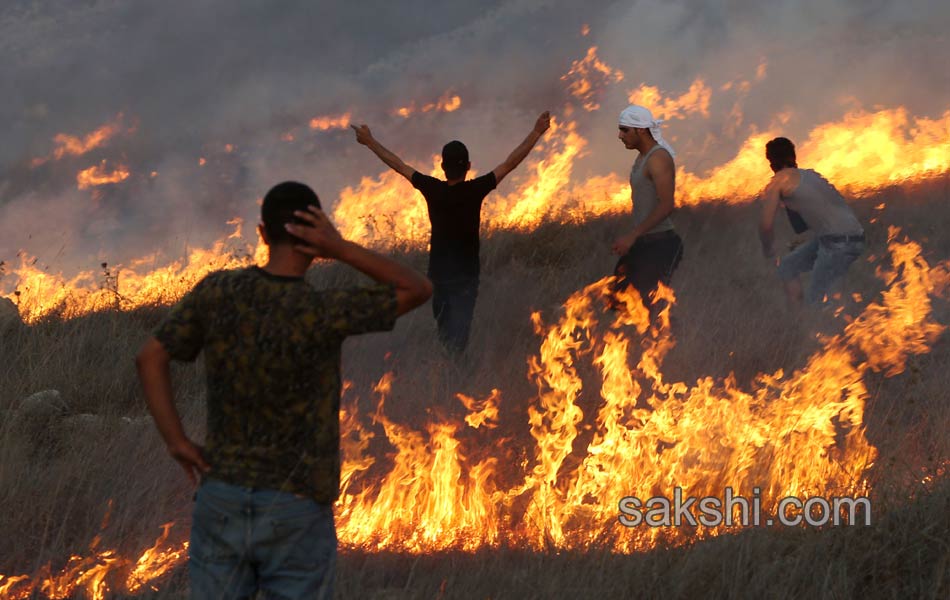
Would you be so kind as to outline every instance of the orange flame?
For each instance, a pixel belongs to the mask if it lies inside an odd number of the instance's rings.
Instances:
[[[596,99],[608,84],[620,82],[624,77],[623,71],[612,68],[597,57],[597,46],[591,46],[584,58],[573,61],[570,70],[560,78],[568,84],[568,91],[581,102],[582,106],[588,111],[595,111],[601,107]]]
[[[130,176],[129,170],[125,167],[118,164],[114,170],[108,171],[106,167],[106,162],[104,159],[100,164],[83,170],[78,173],[76,178],[78,189],[83,190],[94,187],[122,182]]]
[[[891,229],[889,245],[893,270],[879,273],[891,283],[881,297],[793,373],[759,374],[745,390],[730,376],[720,381],[702,377],[694,385],[664,380],[662,362],[675,343],[670,334],[669,307],[676,301],[671,289],[661,287],[657,294],[667,306],[653,324],[634,290],[612,298],[617,311],[604,311],[612,281],[607,277],[571,295],[557,324],[546,326],[537,312],[531,317],[542,343],[528,370],[539,391],[526,416],[535,447],[523,468],[523,480],[507,488],[500,485],[499,458],[492,452],[509,441],[481,427],[495,421],[502,392],[495,390],[484,401],[457,394],[468,411],[467,427],[453,420],[429,421],[420,431],[395,422],[385,414],[386,398],[392,394],[393,373],[384,374],[374,389],[379,401],[371,420],[394,450],[381,477],[370,473],[380,460],[367,452],[374,433],[362,423],[353,403],[345,402],[341,415],[343,457],[341,495],[336,508],[339,537],[344,546],[423,553],[449,548],[471,550],[505,544],[536,548],[584,548],[599,544],[624,553],[645,550],[661,543],[680,544],[732,531],[728,526],[622,528],[616,523],[618,499],[631,495],[645,499],[680,486],[686,495],[720,497],[727,485],[738,495],[761,498],[763,509],[773,512],[778,498],[867,494],[866,475],[877,453],[864,434],[863,411],[868,392],[862,378],[870,368],[892,376],[902,371],[908,355],[925,353],[945,328],[930,316],[930,296],[948,293],[950,261],[931,267],[920,255],[920,246]],[[34,576],[0,577],[0,598],[26,598],[38,592],[50,598],[66,598],[82,588],[92,599],[108,596],[110,574],[129,570],[121,589],[133,594],[157,582],[185,559],[187,544],[166,546],[170,523],[155,543],[134,562],[91,544],[89,558],[74,556],[54,575],[47,566]],[[600,399],[600,407],[586,415],[580,403],[591,386]],[[581,445],[583,423],[593,424],[589,440]],[[467,438],[484,434],[490,437],[473,443]],[[344,383],[344,395],[351,394],[352,384]],[[580,368],[586,360],[594,369]]]
[[[937,119],[918,117],[910,119],[904,106],[893,109],[882,109],[872,113],[860,110],[848,113],[839,121],[820,125],[798,146],[798,163],[821,173],[844,193],[862,197],[883,187],[913,180],[924,180],[950,171],[950,110]],[[747,201],[758,194],[772,176],[764,156],[764,147],[768,140],[782,134],[778,128],[772,128],[766,132],[753,134],[743,144],[734,159],[700,177],[688,172],[681,165],[677,171],[678,203],[693,204],[715,200],[736,203]]]
[[[90,545],[90,557],[71,556],[64,567],[54,574],[48,565],[33,576],[22,575],[8,578],[0,574],[0,600],[23,600],[36,597],[39,592],[51,600],[62,600],[75,597],[77,590],[83,590],[90,600],[103,600],[112,597],[109,581],[114,579],[113,575],[132,567],[127,581],[116,584],[116,590],[137,595],[145,586],[152,586],[169,572],[182,563],[186,556],[188,543],[179,544],[177,548],[163,548],[172,524],[163,525],[163,532],[156,541],[155,545],[147,550],[134,562],[117,554],[114,550],[95,551],[100,539],[96,537]]]
[[[697,114],[708,119],[712,90],[707,86],[702,78],[697,78],[691,85],[687,92],[676,98],[664,98],[657,87],[644,84],[629,93],[628,99],[631,104],[639,104],[650,109],[656,119],[684,118],[689,115]]]
[[[406,106],[397,108],[390,112],[394,115],[407,118],[416,113],[426,113],[434,111],[439,112],[453,112],[461,107],[462,103],[461,97],[448,90],[438,100],[418,106],[415,101]]]
[[[334,116],[315,117],[310,120],[309,125],[310,129],[320,131],[324,131],[334,129],[346,129],[351,124],[351,113],[348,112],[343,114]],[[291,140],[293,139],[291,135]]]
[[[815,168],[847,194],[861,197],[885,186],[910,181],[921,181],[950,172],[950,110],[938,118],[910,117],[904,107],[873,112],[857,111],[846,114],[841,120],[817,126],[799,145],[799,164]],[[266,245],[239,240],[233,235],[195,252],[192,258],[157,269],[162,259],[157,255],[140,258],[119,269],[111,285],[103,288],[100,277],[89,271],[68,278],[35,269],[26,254],[21,252],[21,266],[6,279],[17,287],[4,289],[4,295],[18,304],[27,323],[58,310],[64,315],[73,316],[108,307],[133,308],[149,302],[173,302],[209,270],[227,265],[231,267],[266,261]],[[484,231],[511,229],[528,232],[548,221],[575,222],[595,216],[628,212],[631,200],[628,182],[615,174],[576,179],[573,165],[586,154],[587,140],[578,133],[575,121],[555,122],[524,166],[511,176],[514,190],[507,194],[497,191],[487,198],[482,213]],[[428,240],[429,225],[425,206],[418,193],[395,172],[388,170],[375,178],[363,178],[358,186],[343,188],[332,215],[344,237],[373,246],[406,245],[424,247]],[[718,167],[701,174],[692,173],[681,163],[677,171],[677,204],[684,205],[712,202],[743,203],[755,198],[771,176],[764,154],[764,143],[782,132],[777,126],[749,136],[734,157]],[[90,175],[90,184],[103,184],[129,176],[122,166],[110,174],[103,165]],[[441,176],[438,155],[431,157],[432,175]]]
[[[136,562],[127,579],[125,586],[128,592],[135,594],[153,581],[158,580],[177,566],[185,559],[188,546],[187,542],[175,548],[164,547],[171,529],[175,523],[167,523],[162,526],[163,532],[156,541],[154,545],[143,553]]]
[[[158,255],[147,256],[131,261],[128,266],[109,267],[103,263],[103,272],[97,275],[90,271],[84,271],[68,280],[62,276],[48,273],[36,266],[36,260],[22,253],[20,266],[11,271],[18,281],[16,291],[5,296],[17,304],[22,318],[26,323],[33,323],[46,316],[56,314],[68,319],[99,310],[110,309],[127,310],[151,304],[165,304],[176,301],[207,274],[218,269],[236,268],[266,262],[267,253],[266,246],[259,239],[256,247],[244,242],[243,238],[236,241],[220,240],[207,249],[193,249],[184,261],[175,261],[157,268]]]
[[[121,122],[122,116],[120,113],[115,120],[102,126],[81,138],[63,133],[57,134],[53,139],[56,146],[48,157],[32,159],[31,165],[36,167],[50,160],[58,160],[66,156],[79,156],[103,145],[121,131]]]

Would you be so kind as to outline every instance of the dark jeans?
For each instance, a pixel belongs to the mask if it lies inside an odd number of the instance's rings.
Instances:
[[[432,300],[433,314],[437,322],[439,340],[445,348],[454,353],[459,353],[465,349],[469,339],[471,324],[478,292],[479,278],[464,278],[433,280],[433,295]]]
[[[317,503],[312,499],[278,491],[246,488],[215,480],[205,480],[198,491],[194,509],[189,551],[190,597],[196,600],[223,599],[250,599],[260,590],[264,598],[295,599],[332,598],[337,549],[337,543],[332,506]]]
[[[673,231],[652,234],[648,234],[637,239],[625,255],[618,260],[614,272],[618,279],[614,285],[614,291],[620,291],[632,286],[638,291],[644,303],[654,317],[659,308],[649,296],[657,290],[659,282],[669,285],[673,273],[683,256],[683,246],[681,238]]]

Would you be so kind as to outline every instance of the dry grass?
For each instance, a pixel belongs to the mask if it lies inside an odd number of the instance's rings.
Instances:
[[[929,487],[918,485],[922,474],[950,458],[949,343],[945,334],[929,354],[913,358],[906,372],[894,378],[869,375],[868,436],[881,452],[875,471],[875,523],[872,527],[813,530],[753,530],[688,546],[623,557],[595,549],[582,552],[531,552],[510,548],[418,557],[388,553],[343,552],[339,572],[339,593],[344,598],[759,597],[947,597],[950,593],[950,483],[946,477]],[[152,543],[162,523],[176,520],[179,539],[186,534],[191,492],[145,415],[132,364],[133,353],[165,312],[160,306],[128,313],[105,312],[66,322],[49,319],[32,327],[4,330],[0,356],[0,574],[31,573],[50,561],[56,566],[102,531],[105,544],[134,555]],[[609,218],[571,226],[547,225],[530,235],[495,233],[483,243],[483,277],[468,361],[460,366],[446,359],[437,343],[429,305],[404,318],[393,333],[364,336],[346,342],[344,372],[368,410],[371,385],[388,369],[398,376],[386,413],[399,421],[460,414],[455,391],[481,397],[495,387],[505,390],[504,420],[524,423],[525,409],[536,391],[526,377],[526,358],[537,351],[538,341],[528,317],[536,310],[550,323],[568,294],[612,271],[614,260],[606,251],[625,219]],[[678,344],[666,360],[667,377],[687,381],[734,372],[741,384],[760,371],[798,367],[817,346],[813,333],[839,329],[841,324],[822,312],[796,322],[788,319],[780,289],[759,257],[754,207],[706,206],[679,211],[675,219],[686,244],[686,256],[673,282],[679,297],[672,328]],[[892,189],[856,204],[863,221],[879,214],[878,223],[869,226],[871,253],[884,254],[887,225],[897,225],[923,245],[931,263],[950,256],[950,213],[947,190],[937,185],[910,191]],[[173,368],[179,403],[190,431],[200,432],[203,418],[201,368],[187,364]],[[61,392],[61,409],[25,417],[11,412],[29,395],[49,388]],[[861,260],[848,276],[847,286],[871,299],[882,287],[869,263]],[[312,272],[317,286],[355,282],[360,277],[344,268],[330,265]],[[182,597],[187,586],[182,569],[167,579],[155,597]],[[950,323],[947,302],[937,301],[934,314],[940,323]],[[425,255],[400,249],[401,257],[424,269]],[[75,416],[84,412],[103,416],[93,424]],[[111,499],[113,510],[104,529],[102,520]],[[889,203],[883,214],[873,209],[882,201]]]

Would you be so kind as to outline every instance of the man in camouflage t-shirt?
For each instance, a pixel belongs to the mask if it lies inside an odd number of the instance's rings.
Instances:
[[[331,596],[336,545],[331,505],[338,495],[340,471],[339,440],[340,367],[342,342],[349,335],[392,329],[396,318],[427,300],[432,286],[422,275],[390,259],[343,240],[320,210],[317,196],[304,184],[287,182],[274,187],[263,200],[261,234],[271,251],[266,266],[215,272],[207,276],[173,308],[136,359],[148,404],[169,451],[194,481],[196,469],[202,476],[193,518],[189,567],[193,598],[244,598],[260,590],[286,599]],[[207,380],[207,441],[203,451],[185,435],[172,399],[168,364],[170,360],[193,361],[203,350]],[[318,291],[304,281],[303,275],[316,256],[338,259],[362,271],[380,283],[373,287]]]

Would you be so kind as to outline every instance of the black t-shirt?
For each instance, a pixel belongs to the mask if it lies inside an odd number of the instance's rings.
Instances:
[[[411,179],[413,186],[422,193],[426,201],[431,228],[430,246],[429,277],[433,279],[451,279],[465,277],[477,277],[479,273],[479,237],[480,211],[483,199],[496,187],[496,179],[493,171],[469,181],[464,181],[450,186],[446,182],[415,171]]]

